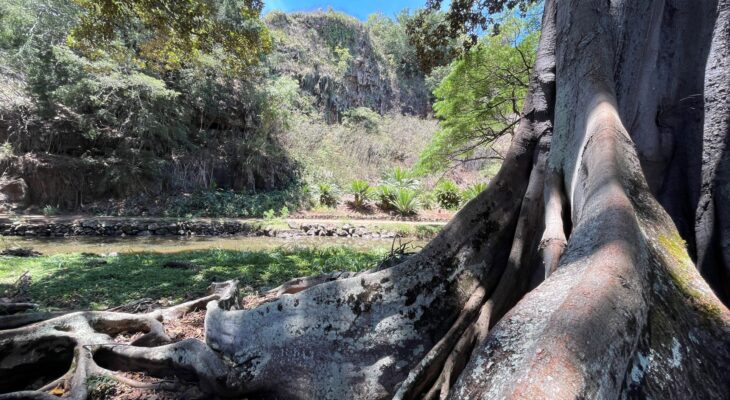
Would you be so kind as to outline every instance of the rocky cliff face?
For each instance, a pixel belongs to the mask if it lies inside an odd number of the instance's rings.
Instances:
[[[383,55],[378,51],[368,30],[360,21],[342,14],[332,12],[292,13],[288,14],[275,12],[266,16],[266,22],[274,35],[276,43],[275,53],[270,57],[270,64],[275,73],[291,76],[298,80],[301,88],[315,97],[318,106],[323,110],[328,121],[333,122],[340,120],[342,112],[355,107],[368,107],[382,114],[392,111],[417,115],[426,115],[430,110],[429,95],[422,77],[401,77],[388,63]]]

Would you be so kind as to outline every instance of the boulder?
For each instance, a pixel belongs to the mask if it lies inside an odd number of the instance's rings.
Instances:
[[[94,220],[84,220],[86,221],[82,221],[81,226],[85,228],[97,228],[98,226],[98,222]]]

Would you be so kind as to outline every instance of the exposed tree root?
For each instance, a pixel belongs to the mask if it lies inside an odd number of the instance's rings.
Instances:
[[[35,312],[33,313],[28,313],[5,316],[0,316],[0,330],[3,330],[21,327],[30,324],[47,320],[68,314],[68,312]]]
[[[21,302],[22,303],[4,302],[0,302],[0,315],[14,314],[18,313],[37,308],[37,304]]]
[[[614,38],[605,27],[612,26],[616,2],[573,1],[557,2],[562,36],[557,53],[560,58],[558,76],[563,79],[563,91],[556,106],[556,115],[571,117],[556,119],[555,141],[564,147],[551,150],[551,167],[561,172],[570,196],[571,218],[575,225],[563,256],[560,247],[550,250],[559,256],[558,268],[541,286],[527,295],[493,327],[486,340],[477,347],[462,374],[448,394],[448,398],[551,399],[595,398],[730,398],[725,371],[730,363],[730,314],[698,275],[670,218],[651,195],[630,136],[623,125],[614,91],[613,55],[608,50]],[[549,253],[545,264],[551,265],[556,258]],[[556,227],[562,221],[555,206]],[[583,52],[579,58],[574,55],[577,48]]]
[[[396,393],[393,399],[413,399],[417,397],[428,390],[427,385],[439,377],[448,356],[470,327],[486,295],[486,291],[483,286],[479,286],[473,293],[465,305],[458,318],[449,330],[429,352],[411,371]]]
[[[542,254],[544,269],[544,277],[546,278],[556,270],[560,259],[567,245],[566,231],[564,220],[564,212],[566,211],[567,201],[563,187],[563,179],[561,174],[555,170],[550,168],[545,181],[544,199],[545,197],[545,227],[539,247]]]
[[[294,294],[317,285],[341,279],[345,279],[356,275],[356,273],[339,271],[337,272],[327,273],[310,277],[301,277],[293,279],[269,291],[265,295],[265,297],[273,299],[277,298],[285,294]]]
[[[119,370],[125,365],[121,360],[136,360],[133,350],[170,343],[171,340],[165,332],[163,322],[176,319],[189,312],[213,303],[218,307],[235,308],[238,303],[238,290],[236,281],[212,284],[209,296],[164,309],[157,310],[144,314],[131,314],[105,311],[93,312],[21,314],[3,317],[2,324],[6,329],[0,331],[0,390],[10,393],[0,395],[0,399],[31,398],[57,398],[48,392],[62,390],[66,398],[83,399],[88,395],[87,380],[93,376],[106,376],[118,382],[138,388],[165,390],[177,390],[181,387],[174,382],[163,381],[152,383],[137,382],[103,367],[110,365]],[[183,365],[179,362],[169,369],[159,367],[148,369],[175,375],[174,369],[187,367],[192,370],[212,359],[204,355],[212,353],[203,343],[196,340],[190,340],[155,348],[157,352],[168,351],[167,356],[175,355],[177,360],[184,351],[189,364]],[[144,333],[127,345],[115,343],[114,338],[120,333]],[[119,353],[119,360],[109,360],[107,355]],[[38,387],[35,391],[22,390],[34,384]],[[67,366],[68,370],[64,372],[58,369]],[[217,362],[222,364],[221,360],[215,355]],[[154,354],[145,359],[154,359]],[[60,372],[61,377],[52,377]],[[37,383],[45,379],[49,382]]]
[[[453,383],[463,370],[474,348],[485,339],[494,320],[498,320],[527,290],[532,276],[538,268],[536,253],[538,235],[542,227],[533,223],[540,219],[543,211],[539,200],[543,189],[543,175],[550,136],[545,134],[540,140],[528,186],[523,199],[507,265],[496,285],[492,284],[486,289],[480,286],[475,292],[452,329],[430,353],[409,376],[415,383],[407,380],[398,392],[402,398],[414,398],[419,396],[425,399],[445,398],[449,392]],[[427,362],[428,370],[421,365]],[[481,305],[473,305],[471,301],[477,302]],[[463,316],[465,323],[460,320]]]
[[[617,398],[624,396],[663,398],[727,398],[730,393],[723,370],[730,362],[728,346],[730,314],[712,293],[694,268],[670,219],[648,193],[630,149],[628,140],[613,130],[601,130],[588,144],[586,191],[583,208],[602,210],[579,224],[556,273],[509,312],[479,347],[450,393],[448,398]],[[624,191],[644,192],[629,199]],[[605,179],[615,173],[616,179]]]

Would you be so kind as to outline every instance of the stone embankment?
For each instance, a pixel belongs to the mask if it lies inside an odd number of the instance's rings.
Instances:
[[[83,236],[103,236],[114,237],[137,236],[222,236],[231,235],[254,236],[264,236],[285,238],[313,236],[372,238],[390,238],[408,236],[404,233],[372,226],[359,225],[347,223],[304,223],[294,222],[270,224],[265,221],[223,220],[210,219],[204,220],[144,220],[134,219],[130,220],[108,219],[50,219],[22,220],[0,219],[0,236],[54,237]]]

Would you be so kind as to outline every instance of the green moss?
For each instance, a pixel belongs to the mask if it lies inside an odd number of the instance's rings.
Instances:
[[[707,299],[705,293],[698,287],[696,282],[698,275],[694,264],[687,252],[686,243],[676,231],[668,235],[664,234],[659,234],[658,241],[664,253],[672,262],[667,264],[667,271],[676,287],[687,297],[693,300],[694,304],[699,308],[707,315],[715,317],[721,315],[721,309],[715,304]]]
[[[683,264],[693,264],[687,252],[686,247],[686,242],[680,237],[678,233],[674,232],[673,234],[669,235],[659,235],[659,241],[665,251],[677,261]]]

